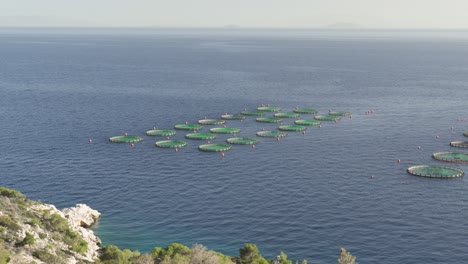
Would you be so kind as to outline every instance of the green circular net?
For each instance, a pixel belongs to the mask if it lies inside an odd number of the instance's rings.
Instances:
[[[200,145],[199,148],[201,151],[214,152],[222,152],[227,151],[231,149],[231,146],[227,144],[211,143],[213,144],[208,144]]]
[[[146,131],[146,134],[150,136],[171,136],[176,134],[176,131],[172,130],[164,130],[152,129],[154,130],[150,130]]]
[[[206,125],[217,125],[224,124],[225,122],[224,120],[212,119],[202,119],[198,121],[199,124]]]
[[[431,166],[423,165],[421,166],[414,166],[407,169],[408,173],[412,174],[412,175],[425,177],[440,178],[451,178],[460,177],[464,174],[463,170],[453,168],[437,166]]]
[[[315,109],[311,108],[297,108],[293,110],[293,112],[301,114],[314,114],[319,112]]]
[[[241,132],[239,128],[227,127],[221,127],[219,128],[214,128],[210,129],[210,132],[214,133],[229,134],[233,134]]]
[[[185,137],[189,139],[206,140],[210,140],[216,138],[216,135],[211,133],[193,133],[191,134],[187,134]]]
[[[276,112],[281,111],[281,108],[280,107],[272,106],[262,106],[257,108],[258,111],[269,112]]]
[[[265,114],[264,112],[260,111],[244,110],[245,111],[241,111],[241,115],[252,116],[260,116]]]
[[[275,117],[263,117],[261,118],[256,118],[257,123],[258,122],[267,123],[277,123],[282,121],[282,119]]]
[[[342,111],[333,111],[329,112],[329,115],[336,116],[347,116],[351,115],[351,113]]]
[[[259,143],[259,141],[257,139],[244,137],[237,137],[235,138],[231,138],[227,139],[227,142],[231,144],[249,145],[253,145]]]
[[[335,121],[340,119],[339,117],[330,115],[318,115],[313,118],[320,121]]]
[[[286,137],[288,134],[286,132],[274,131],[260,131],[256,133],[257,136],[264,137],[278,138],[279,137]]]
[[[460,163],[468,163],[468,154],[464,153],[454,152],[439,152],[433,154],[433,158],[437,159],[437,160],[449,162]]]
[[[109,141],[116,143],[134,143],[139,142],[143,140],[143,138],[138,136],[132,135],[125,135],[123,136],[114,136],[109,138]]]
[[[166,140],[164,141],[159,141],[154,144],[158,147],[165,148],[178,148],[186,146],[188,144],[184,141],[178,140]]]
[[[274,115],[275,117],[284,118],[294,118],[299,117],[299,114],[298,113],[290,112],[285,112],[281,113],[275,113]]]
[[[321,124],[320,121],[316,120],[296,120],[294,123],[298,125],[313,126],[319,125]]]
[[[195,124],[177,124],[179,125],[175,125],[175,129],[184,130],[199,130],[203,127],[201,125]]]
[[[302,131],[306,130],[306,127],[301,125],[281,125],[283,126],[279,126],[279,130],[288,131]]]
[[[467,137],[468,137],[468,131],[467,131],[462,134]]]
[[[241,120],[245,119],[245,116],[241,115],[230,114],[226,114],[221,116],[222,119],[231,120]]]
[[[468,148],[468,141],[453,141],[449,143],[451,144],[449,145],[456,147],[464,148]]]

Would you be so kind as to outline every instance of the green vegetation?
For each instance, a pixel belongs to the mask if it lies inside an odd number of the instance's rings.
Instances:
[[[67,220],[56,213],[52,214],[48,211],[44,211],[42,217],[43,221],[42,221],[46,229],[53,232],[53,236],[54,240],[61,241],[68,245],[71,250],[81,254],[87,251],[88,246],[87,242],[82,239],[81,236],[71,229],[69,225]]]
[[[49,264],[59,264],[68,262],[69,258],[77,253],[82,254],[88,250],[88,244],[77,232],[73,231],[67,219],[56,213],[49,207],[38,202],[28,200],[24,194],[0,186],[0,264],[18,262],[16,258],[19,252],[27,252],[35,258]],[[103,264],[294,264],[283,251],[274,260],[269,260],[262,256],[256,244],[245,244],[239,251],[239,256],[228,256],[221,253],[209,250],[204,245],[196,244],[191,248],[178,243],[173,243],[165,248],[157,247],[149,254],[140,254],[140,252],[127,249],[122,250],[115,246],[111,245],[100,248],[99,259],[92,262],[76,258],[77,263],[82,264],[94,263]],[[355,264],[355,257],[345,250],[341,248],[341,253],[338,264]],[[307,264],[307,260],[303,260],[300,264]],[[299,264],[299,260],[294,263]],[[72,254],[70,251],[77,252]]]
[[[101,263],[106,264],[130,264],[134,263],[134,261],[140,254],[139,252],[135,251],[134,252],[128,249],[122,250],[120,250],[117,246],[111,245],[109,246],[103,247],[101,250],[101,255],[100,259]]]
[[[26,245],[33,245],[35,243],[35,239],[33,235],[31,233],[27,232],[26,231],[26,235],[25,237],[21,243],[21,245],[25,246]]]
[[[10,259],[9,252],[4,246],[3,240],[0,240],[0,264],[4,264],[8,263]]]

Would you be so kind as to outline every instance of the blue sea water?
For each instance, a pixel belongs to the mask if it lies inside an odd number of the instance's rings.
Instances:
[[[466,140],[461,133],[468,130],[468,32],[290,31],[232,30],[155,30],[1,29],[0,34],[0,185],[20,190],[30,198],[54,204],[61,208],[84,202],[102,213],[102,218],[95,230],[104,243],[149,252],[153,247],[178,242],[188,245],[199,243],[227,254],[236,255],[244,243],[256,243],[265,256],[272,259],[282,250],[295,260],[309,259],[309,263],[336,263],[341,246],[357,257],[358,263],[465,263],[468,256],[468,185],[466,179],[441,180],[415,177],[405,173],[409,166],[422,164],[451,166],[468,171],[468,165],[447,164],[431,159],[433,152],[455,150],[447,144],[453,140]],[[192,141],[178,152],[154,147],[156,139],[143,133],[152,127],[171,128],[177,124],[258,107],[263,103],[278,106],[289,112],[296,107],[314,107],[323,114],[331,110],[352,112],[352,117],[310,128],[305,135],[293,133],[279,141],[261,138],[256,150],[246,146],[236,146],[224,156],[197,151],[198,141]],[[229,121],[227,125],[241,128],[240,136],[253,136],[260,129],[276,129],[277,125],[258,123],[250,116],[245,122]],[[108,137],[125,133],[141,135],[145,140],[132,149],[129,145],[109,143]],[[183,139],[185,133],[180,131],[172,138]],[[221,134],[215,142],[223,142],[228,136]]]

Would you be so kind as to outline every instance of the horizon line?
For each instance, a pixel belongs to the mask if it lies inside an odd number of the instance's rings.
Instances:
[[[396,28],[388,27],[335,27],[331,26],[313,27],[255,27],[233,26],[213,26],[201,27],[179,26],[59,26],[9,26],[0,26],[0,29],[160,29],[183,30],[232,30],[326,30],[337,31],[342,30],[349,31],[372,30],[393,31],[391,30],[408,31],[413,31],[417,30],[424,31],[464,31],[468,30],[468,27],[444,28],[402,28],[394,27]]]

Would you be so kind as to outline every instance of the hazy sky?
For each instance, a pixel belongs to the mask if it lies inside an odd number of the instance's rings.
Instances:
[[[369,28],[468,28],[468,0],[165,0],[9,0],[0,0],[0,26],[110,26],[114,27],[127,26],[131,27],[140,26],[175,27],[221,27],[227,25],[237,25],[243,27],[250,27],[309,28],[324,27],[338,23],[350,23]]]

